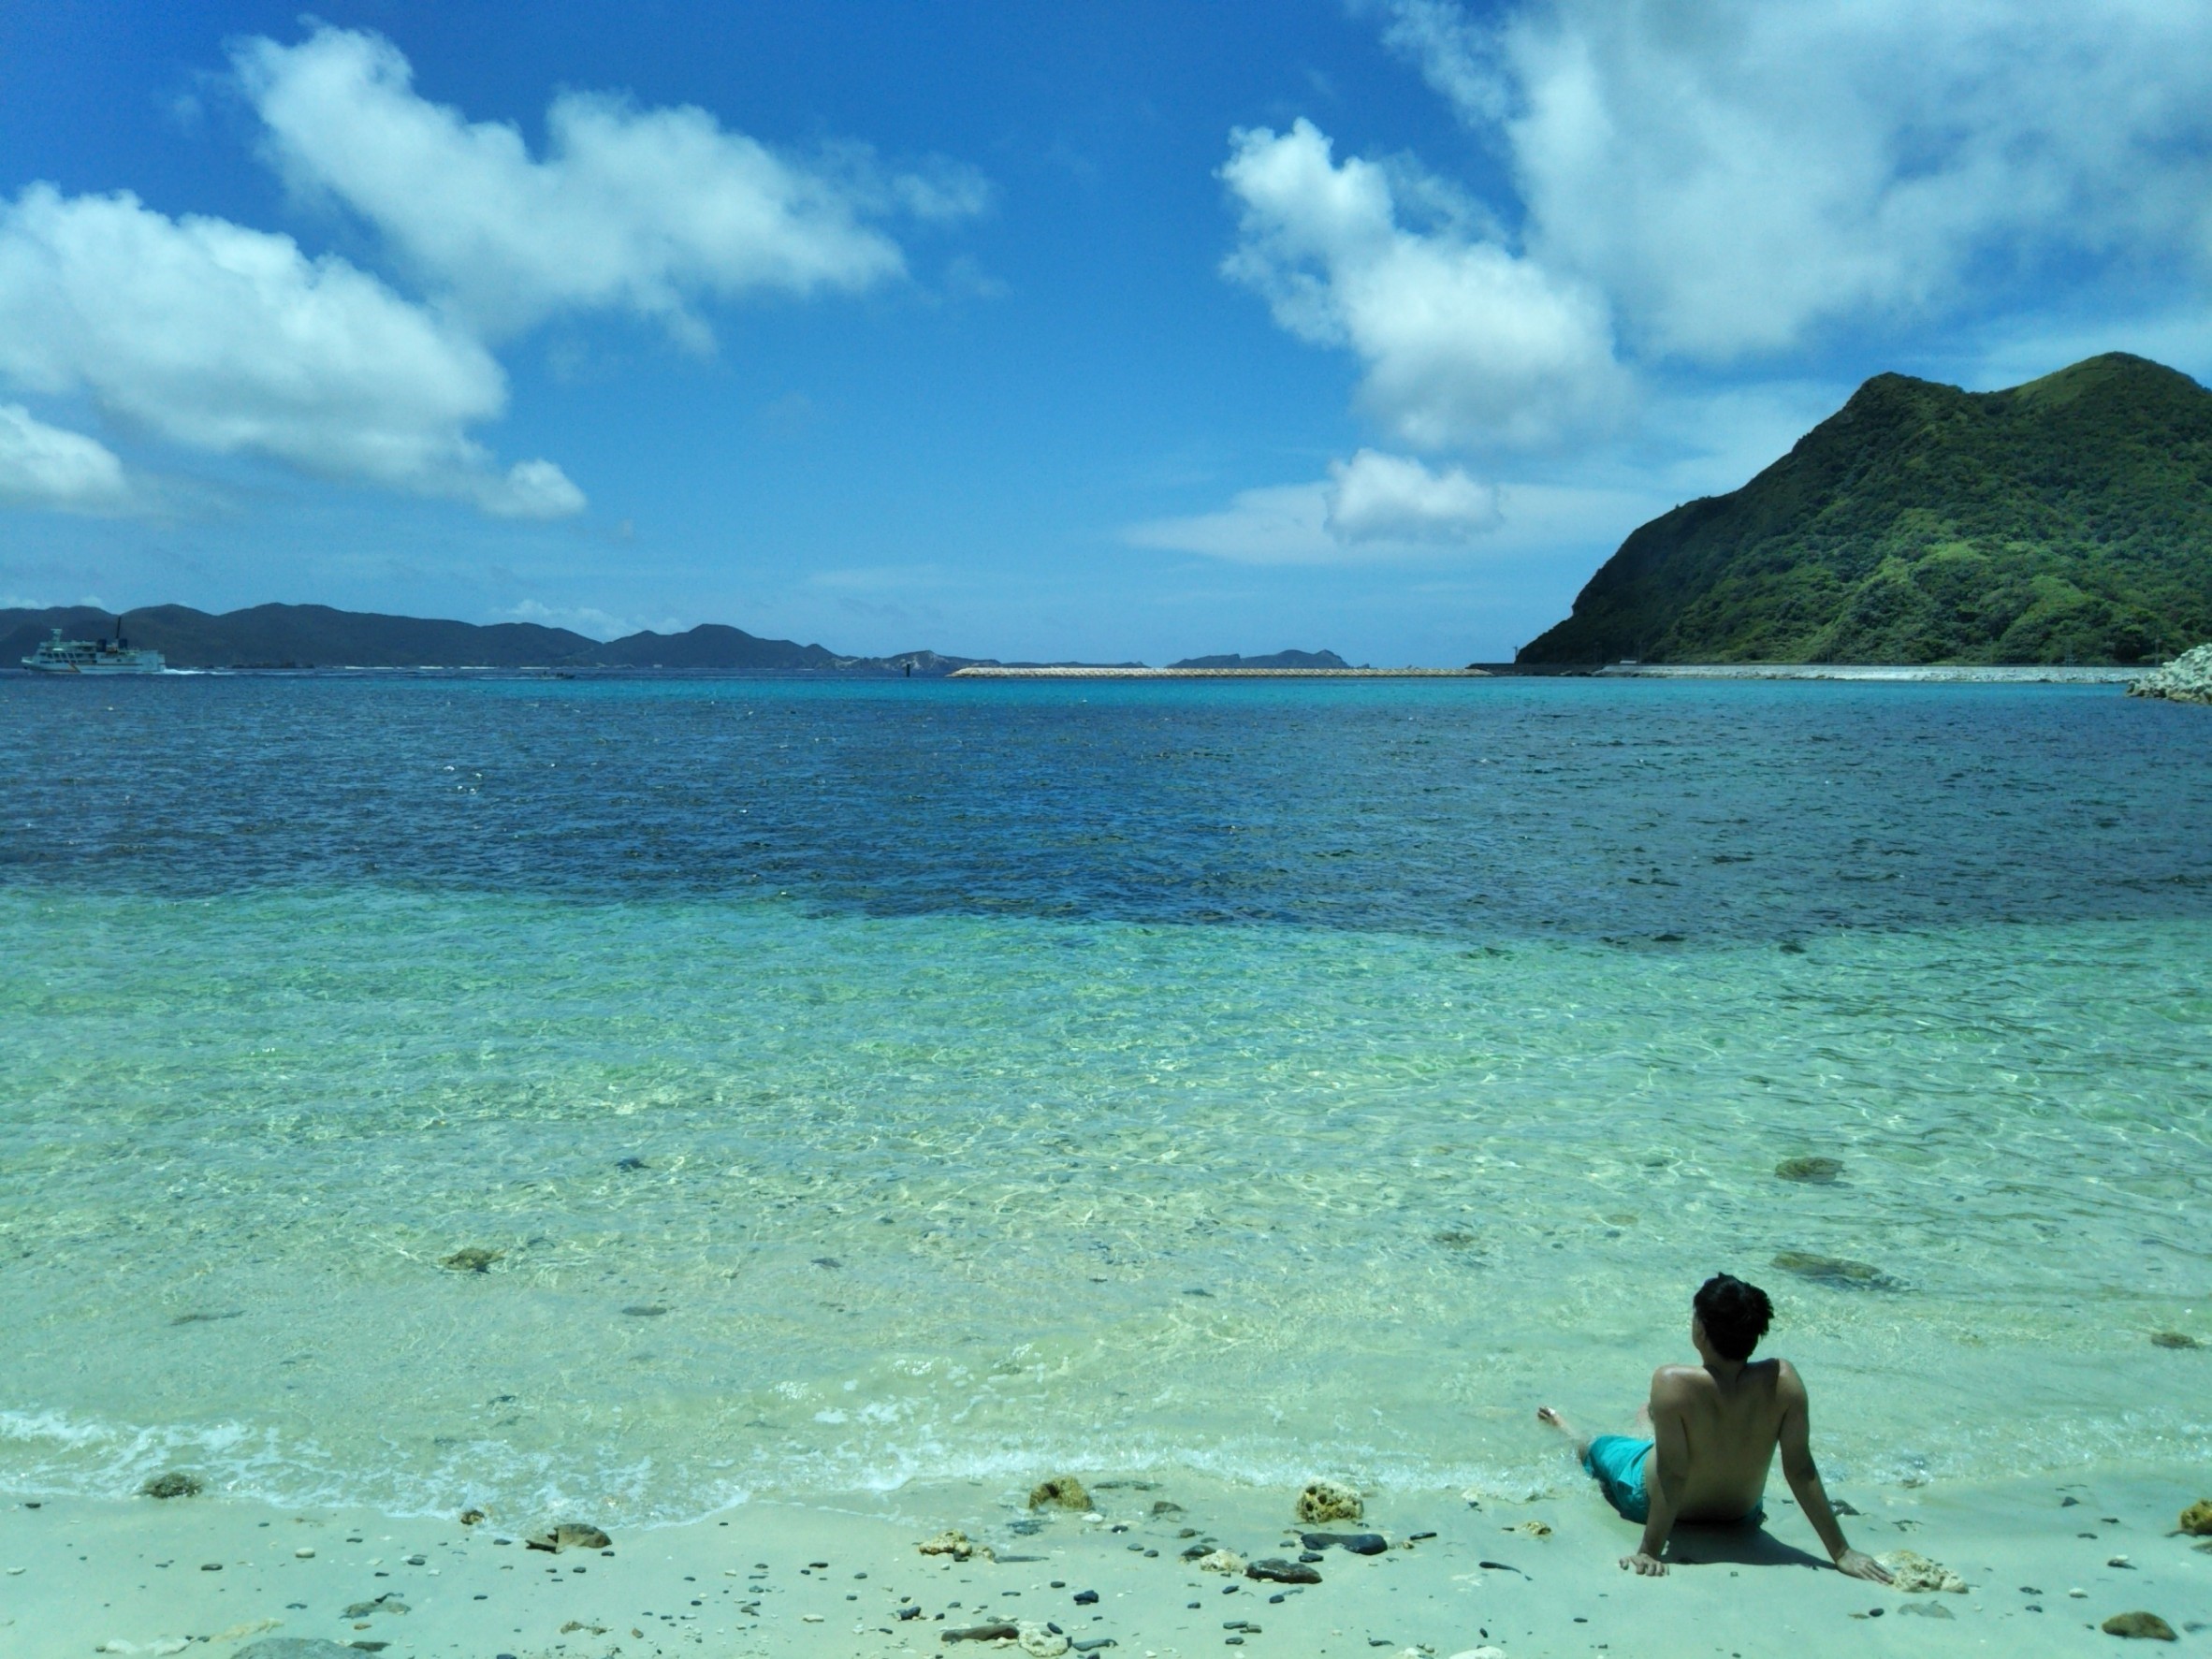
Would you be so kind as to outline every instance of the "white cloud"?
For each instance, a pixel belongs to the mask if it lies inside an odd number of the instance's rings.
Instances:
[[[127,195],[67,197],[42,183],[0,205],[0,379],[42,394],[86,393],[105,413],[172,442],[211,452],[262,454],[318,473],[472,501],[494,513],[544,517],[579,510],[584,498],[550,461],[524,461],[502,477],[466,429],[503,412],[506,381],[498,364],[470,332],[405,299],[339,257],[308,258],[290,239],[201,216],[172,220]]]
[[[1153,520],[1128,527],[1122,538],[1133,546],[1193,553],[1247,564],[1323,564],[1340,562],[1346,550],[1327,528],[1328,487],[1325,482],[1249,489],[1236,493],[1228,508],[1209,514]]]
[[[537,600],[525,600],[509,608],[505,616],[512,620],[568,630],[604,642],[645,631],[648,626],[592,606],[550,606]],[[671,620],[657,625],[661,632],[678,632],[686,625]]]
[[[1241,563],[1320,565],[1432,557],[1448,548],[1463,546],[1497,528],[1501,517],[1497,491],[1455,467],[1438,474],[1415,459],[1362,449],[1349,461],[1332,461],[1326,481],[1244,490],[1227,508],[1213,513],[1151,521],[1126,529],[1122,538],[1131,546],[1190,552]]]
[[[2071,264],[2067,284],[2123,267],[2170,277],[2166,263],[2203,279],[2212,239],[2212,7],[2151,0],[2074,7],[2035,0],[1963,0],[1935,7],[1912,0],[1707,0],[1695,6],[1623,6],[1612,0],[1532,0],[1478,25],[1448,0],[1389,0],[1385,39],[1409,55],[1470,125],[1502,148],[1522,203],[1528,255],[1604,293],[1637,354],[1714,362],[1794,349],[1824,327],[1905,323],[1971,312],[1996,294],[2005,305],[2034,304],[2038,275]]]
[[[76,511],[113,511],[125,505],[130,494],[120,460],[110,450],[92,438],[39,422],[21,404],[0,404],[0,503]]]
[[[1356,158],[1335,163],[1328,137],[1302,119],[1287,133],[1238,130],[1221,175],[1241,206],[1240,242],[1223,270],[1266,297],[1282,327],[1316,343],[1348,346],[1366,365],[1361,401],[1401,439],[1419,447],[1547,444],[1613,419],[1627,388],[1614,356],[1605,305],[1595,290],[1446,221],[1423,231],[1399,222],[1400,192],[1381,166]]]
[[[1348,462],[1332,461],[1326,517],[1328,531],[1342,544],[1448,544],[1463,542],[1496,526],[1500,517],[1496,489],[1475,480],[1458,467],[1433,473],[1418,459],[1391,456],[1363,448]]]
[[[471,493],[486,511],[500,517],[537,519],[551,519],[572,516],[582,511],[588,502],[581,490],[554,464],[542,458],[515,463],[502,477],[480,479]]]
[[[515,332],[561,310],[615,308],[654,318],[697,348],[712,338],[691,306],[696,298],[863,289],[905,272],[900,246],[866,219],[894,212],[939,222],[982,211],[989,187],[971,170],[941,162],[915,171],[886,173],[865,146],[843,144],[808,162],[778,153],[692,106],[639,109],[617,95],[569,92],[556,97],[547,110],[546,156],[534,159],[513,125],[474,121],[415,93],[409,63],[391,43],[373,34],[322,27],[296,47],[255,37],[233,54],[239,80],[266,125],[268,153],[298,189],[330,194],[375,226],[420,277],[489,334]]]

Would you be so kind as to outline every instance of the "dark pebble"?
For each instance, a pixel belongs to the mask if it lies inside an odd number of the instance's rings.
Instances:
[[[1084,1590],[1076,1593],[1071,1599],[1075,1605],[1094,1605],[1099,1601],[1099,1594],[1094,1590]]]

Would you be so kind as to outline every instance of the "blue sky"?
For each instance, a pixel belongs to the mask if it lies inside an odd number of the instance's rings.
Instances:
[[[1872,373],[1892,368],[1987,388],[2118,347],[2212,375],[2212,11],[2193,3],[1974,4],[1376,0],[1249,7],[939,4],[767,7],[410,6],[22,6],[0,12],[0,604],[307,603],[615,632],[718,620],[851,650],[1147,660],[1298,645],[1382,662],[1498,659],[1547,625],[1630,528],[1678,501],[1738,486]]]

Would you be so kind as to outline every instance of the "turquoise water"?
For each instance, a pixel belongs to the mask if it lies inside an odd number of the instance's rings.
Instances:
[[[950,1475],[1182,1467],[1276,1484],[1328,1470],[1375,1481],[1524,1490],[1560,1477],[1533,1404],[1624,1417],[1654,1361],[1681,1354],[1688,1289],[1721,1267],[1765,1282],[1781,1305],[1775,1346],[1807,1369],[1825,1463],[1853,1480],[1918,1479],[2212,1454],[2212,1353],[2153,1346],[2155,1331],[2211,1335],[2212,720],[2095,691],[1998,688],[1491,686],[1113,689],[303,680],[0,687],[0,726],[20,791],[0,846],[0,1028],[7,1033],[0,1190],[0,1484],[113,1492],[181,1463],[268,1496],[418,1508],[587,1501],[638,1519],[695,1515],[744,1492],[820,1492]],[[1872,1282],[1774,1266],[1784,1251],[1867,1263]],[[1840,1158],[1833,1185],[1780,1180],[1779,1159]],[[482,1273],[440,1265],[468,1246],[500,1253]]]

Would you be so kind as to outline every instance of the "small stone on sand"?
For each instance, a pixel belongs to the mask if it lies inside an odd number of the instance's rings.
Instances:
[[[459,1249],[442,1260],[442,1265],[449,1270],[479,1273],[487,1273],[490,1265],[502,1259],[504,1253],[482,1247],[472,1246]]]
[[[604,1550],[610,1547],[611,1539],[603,1530],[589,1524],[570,1521],[559,1523],[547,1532],[526,1539],[528,1549],[556,1553],[570,1549]]]
[[[1796,1182],[1817,1184],[1832,1184],[1840,1178],[1844,1167],[1841,1160],[1828,1157],[1812,1156],[1787,1158],[1775,1165],[1775,1173],[1779,1178]]]
[[[2171,1331],[2161,1331],[2152,1334],[2150,1340],[2153,1346],[2168,1349],[2194,1349],[2205,1346],[2196,1338],[2186,1333]]]
[[[186,1472],[171,1471],[149,1478],[140,1489],[142,1495],[163,1500],[197,1495],[204,1490],[204,1483],[196,1477]]]
[[[1778,1253],[1772,1259],[1772,1266],[1816,1283],[1841,1289],[1893,1290],[1900,1288],[1896,1280],[1872,1264],[1852,1259],[1792,1250]]]

